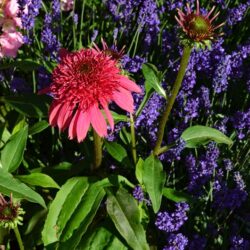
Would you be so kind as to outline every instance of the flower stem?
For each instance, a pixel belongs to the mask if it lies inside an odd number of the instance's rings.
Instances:
[[[102,162],[102,139],[93,129],[94,145],[94,163],[93,170],[98,169],[100,166]]]
[[[20,233],[18,228],[17,225],[14,229],[15,235],[18,242],[18,243],[20,250],[24,250],[24,248],[23,241],[22,241]]]
[[[159,126],[156,144],[154,149],[153,152],[154,155],[158,155],[161,150],[160,150],[164,134],[165,127],[176,98],[181,87],[182,81],[185,75],[186,69],[188,64],[192,49],[192,47],[186,46],[184,48],[182,57],[179,70],[174,84],[168,101],[160,121]]]
[[[131,147],[132,153],[134,164],[136,164],[137,160],[136,144],[135,132],[134,119],[133,115],[134,114],[130,113],[130,122],[131,138]]]

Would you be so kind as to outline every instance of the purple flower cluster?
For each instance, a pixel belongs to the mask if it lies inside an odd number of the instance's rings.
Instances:
[[[247,240],[242,237],[237,235],[238,236],[235,236],[231,237],[231,245],[230,250],[248,250],[250,248],[250,244],[249,240]]]
[[[189,183],[188,188],[189,192],[199,195],[200,195],[201,190],[202,186],[206,184],[211,178],[213,174],[213,172],[217,166],[217,160],[219,156],[219,150],[215,144],[214,143],[210,143],[207,148],[207,149],[206,153],[200,156],[198,160],[196,160],[194,156],[191,154],[186,157],[186,165],[188,170],[189,178]]]
[[[32,30],[35,24],[35,19],[38,14],[41,7],[41,0],[18,0],[19,10],[19,15],[21,19],[23,29],[27,30],[27,36],[24,36],[24,42],[28,44],[30,44],[32,41],[31,36],[32,38]]]
[[[241,140],[245,138],[250,132],[250,107],[249,110],[246,112],[239,111],[234,115],[232,119],[233,127],[236,129],[238,138]]]
[[[241,21],[242,21],[247,10],[250,5],[250,4],[249,0],[248,2],[244,4],[242,3],[237,6],[236,7],[229,10],[227,22],[230,26],[232,26],[236,24]]]
[[[168,244],[162,249],[165,250],[184,250],[188,243],[188,238],[181,233],[176,234],[172,233],[171,233],[169,237],[167,239]]]
[[[229,188],[226,181],[221,180],[217,180],[215,183],[214,188],[214,200],[213,207],[221,211],[227,209],[233,210],[240,207],[247,198],[248,195],[245,189],[245,184],[240,173],[238,172],[234,172],[234,176],[235,188]],[[217,178],[221,179],[221,177]]]
[[[197,249],[202,250],[206,248],[207,240],[204,236],[201,236],[197,234],[195,234],[192,239],[193,240],[190,240],[189,244],[188,249],[191,250]]]
[[[166,232],[175,232],[179,230],[180,228],[188,218],[187,216],[187,212],[189,209],[189,205],[186,203],[182,202],[180,203],[176,203],[176,210],[172,213],[166,212],[160,212],[157,214],[157,218],[155,224],[157,227],[157,228]]]
[[[142,68],[142,64],[146,62],[146,59],[136,55],[134,58],[130,58],[128,55],[124,55],[122,58],[121,63],[122,63],[122,67],[126,70],[131,73],[136,73]]]
[[[44,24],[44,26],[41,35],[41,41],[44,43],[46,52],[48,52],[50,56],[51,59],[56,60],[58,59],[58,53],[61,46],[60,42],[57,37],[57,32],[58,34],[59,28],[58,23],[60,19],[60,2],[57,0],[53,0],[52,5],[52,12],[45,15]]]
[[[140,202],[142,202],[144,199],[144,194],[142,188],[140,186],[136,186],[133,191],[133,194],[134,198]]]

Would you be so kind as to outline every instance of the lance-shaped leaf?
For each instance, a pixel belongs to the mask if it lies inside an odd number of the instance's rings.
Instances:
[[[151,154],[145,161],[143,165],[143,174],[142,176],[144,185],[152,203],[153,209],[156,214],[160,208],[161,203],[164,184],[165,184],[166,174],[163,170],[163,168],[162,164],[159,159],[155,157]]]
[[[218,143],[222,143],[226,144],[230,146],[233,144],[233,141],[228,137],[218,130],[213,128],[199,125],[198,125],[187,128],[182,134],[181,137],[186,143],[186,147],[191,148],[195,148],[201,145],[204,145],[210,142],[210,141],[214,141]]]
[[[1,167],[0,170],[0,193],[10,196],[11,192],[13,196],[13,197],[19,199],[25,199],[31,202],[37,203],[46,208],[45,202],[44,202],[43,198],[39,194],[29,187],[23,183],[16,179],[9,173],[3,169]]]
[[[127,243],[132,249],[141,250],[150,250],[146,240],[146,234],[140,220],[140,214],[136,200],[124,189],[119,189],[116,194],[115,194],[108,190],[107,209],[108,213],[112,220],[116,228],[119,232],[121,236],[125,239]]]
[[[1,154],[1,159],[2,167],[7,171],[12,172],[16,170],[18,168],[22,161],[28,135],[28,127],[27,125],[21,129],[9,138],[9,140],[4,147]]]

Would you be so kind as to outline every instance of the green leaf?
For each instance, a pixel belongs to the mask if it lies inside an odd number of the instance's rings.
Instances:
[[[40,121],[34,124],[33,126],[29,128],[29,135],[33,135],[41,132],[46,129],[49,125],[49,123],[47,121],[43,120],[41,121]]]
[[[142,225],[140,221],[140,213],[137,204],[136,200],[124,189],[119,189],[115,195],[109,191],[107,201],[107,211],[112,220],[120,234],[126,241],[129,246],[133,249],[140,250],[150,250],[146,240],[146,234]]]
[[[175,202],[190,202],[192,201],[192,197],[189,195],[183,192],[175,190],[176,189],[168,188],[164,188],[163,190],[163,194],[166,198]]]
[[[137,179],[140,184],[144,183],[143,182],[143,178],[142,180],[143,176],[142,177],[143,173],[143,168],[144,162],[142,158],[139,158],[139,159],[136,165],[136,170],[135,174]]]
[[[123,122],[127,122],[129,120],[127,116],[126,115],[122,115],[115,113],[117,112],[111,111],[112,116],[116,124],[117,123],[123,121]]]
[[[69,180],[62,186],[60,191],[57,194],[50,207],[49,211],[42,234],[43,241],[45,245],[48,245],[56,242],[60,242],[60,249],[74,249],[80,241],[94,217],[105,194],[103,187],[106,185],[110,185],[107,179],[91,184],[90,180],[86,177],[74,177]]]
[[[62,231],[64,227],[67,222],[68,218],[72,214],[79,203],[81,198],[85,193],[89,185],[87,177],[76,177],[70,179],[63,185],[53,201],[49,209],[48,215],[45,222],[44,228],[42,234],[43,241],[46,246],[50,244],[59,241]],[[71,208],[67,216],[64,209],[66,206],[66,208],[70,207]],[[60,224],[61,228],[57,225]],[[58,220],[60,216],[60,222]]]
[[[0,193],[4,194],[9,196],[12,192],[14,198],[21,199],[25,199],[31,202],[37,203],[46,208],[45,202],[44,201],[42,197],[36,192],[23,183],[16,179],[9,173],[3,169],[1,167],[0,169]]]
[[[221,132],[219,130],[212,128],[204,126],[198,125],[187,128],[181,135],[182,139],[186,142],[186,147],[189,148],[195,148],[199,146],[200,145],[204,145],[210,142],[210,141],[214,141],[218,143],[222,143],[226,144],[230,146],[233,144],[233,141]]]
[[[48,107],[50,103],[51,99],[52,98],[46,95],[26,94],[27,95],[17,96],[9,96],[1,97],[1,101],[9,105],[17,111],[22,114],[26,116],[38,118],[45,117],[47,117],[48,111]]]
[[[166,173],[163,171],[163,167],[161,162],[157,158],[152,155],[150,155],[145,161],[143,167],[143,182],[145,186],[146,190],[149,195],[150,199],[151,200],[154,212],[157,213],[160,208],[161,204],[163,189],[165,182],[166,177]]]
[[[109,154],[116,160],[120,162],[122,162],[122,161],[127,155],[127,153],[125,149],[119,144],[115,142],[109,142],[105,141],[105,146]]]
[[[77,226],[72,227],[74,229],[70,238],[60,244],[59,249],[63,250],[74,249],[78,249],[77,247],[81,240],[83,236],[86,232],[90,224],[93,220],[96,214],[105,195],[105,193],[104,189],[98,189],[94,184],[91,188],[91,192],[86,197],[79,209],[79,213],[73,218],[73,224],[70,224],[71,227],[74,224]],[[84,211],[85,208],[87,208],[87,212]],[[85,205],[86,202],[86,207]]]
[[[153,88],[157,93],[165,98],[166,98],[166,93],[164,89],[162,88],[161,83],[161,75],[160,73],[154,65],[147,63],[146,63],[142,65],[142,71],[146,81],[145,80],[145,85],[148,90],[151,88]]]
[[[92,234],[88,237],[83,237],[83,238],[79,245],[77,249],[80,250],[101,250],[105,249],[112,250],[127,250],[128,248],[114,235],[108,230],[104,227],[100,227],[100,228],[94,230]]]
[[[55,188],[59,189],[60,188],[56,182],[49,176],[45,174],[41,173],[32,173],[29,175],[20,175],[16,176],[16,178],[25,183],[29,185],[36,186],[38,186],[46,188]]]
[[[30,71],[35,70],[42,65],[32,59],[23,59],[21,60],[16,60],[13,62],[1,63],[0,68],[1,69],[7,69],[11,67],[11,66],[14,67],[20,68],[22,71],[26,72]]]
[[[28,135],[28,126],[26,125],[25,127],[21,129],[16,133],[12,136],[10,138],[3,149],[1,155],[1,159],[2,167],[6,170],[10,172],[14,171],[18,168],[22,161]]]

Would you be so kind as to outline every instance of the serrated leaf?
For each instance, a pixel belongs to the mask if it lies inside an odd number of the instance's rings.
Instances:
[[[121,236],[125,239],[127,243],[132,249],[141,250],[150,250],[146,240],[146,234],[142,225],[140,221],[140,213],[137,204],[135,200],[127,191],[123,189],[119,189],[115,195],[109,191],[107,201],[107,211],[114,224],[116,228],[119,232]]]
[[[12,172],[16,170],[18,168],[22,161],[28,135],[28,126],[26,125],[25,127],[19,130],[19,131],[9,138],[9,140],[4,147],[1,153],[1,159],[2,167],[7,171]]]
[[[198,125],[187,128],[182,134],[181,137],[186,143],[186,147],[189,148],[195,148],[201,145],[204,145],[210,142],[210,141],[214,141],[218,143],[222,143],[226,144],[230,146],[233,144],[233,141],[221,132],[219,130],[209,127]]]
[[[105,141],[105,146],[109,154],[116,160],[120,162],[122,162],[122,161],[127,155],[127,153],[125,149],[119,144],[115,142],[109,142]]]
[[[44,121],[40,121],[34,124],[33,126],[29,128],[29,135],[33,135],[41,132],[47,128],[48,126],[49,128],[49,123],[47,121],[43,120]]]
[[[60,188],[56,182],[49,176],[45,174],[41,173],[32,173],[29,175],[20,175],[16,176],[16,178],[25,183],[29,185],[36,186],[38,186],[46,188],[55,188],[59,189]]]
[[[175,190],[176,189],[168,188],[164,188],[163,191],[163,196],[167,197],[166,198],[175,202],[191,202],[192,200],[191,196],[183,192]]]
[[[143,177],[142,175],[144,185],[152,203],[153,209],[156,214],[159,211],[161,203],[164,184],[165,184],[166,174],[163,170],[163,168],[162,164],[159,159],[151,155],[144,161],[143,168]]]
[[[145,80],[145,87],[147,92],[150,91],[150,88],[153,88],[157,93],[165,98],[166,98],[166,91],[162,88],[161,84],[160,73],[155,66],[149,63],[146,63],[142,65],[142,70]]]
[[[13,197],[19,199],[25,199],[31,202],[39,204],[45,208],[46,208],[45,202],[44,202],[43,198],[39,194],[17,179],[14,178],[11,174],[4,170],[5,169],[0,168],[0,193],[10,196],[11,192],[13,196]]]

